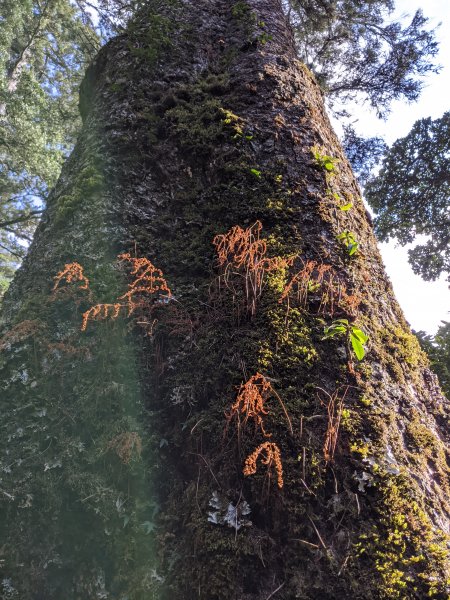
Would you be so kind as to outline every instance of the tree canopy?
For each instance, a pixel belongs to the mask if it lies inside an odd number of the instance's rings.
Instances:
[[[420,345],[426,352],[430,359],[433,370],[438,377],[443,391],[450,399],[450,322],[443,321],[435,336],[431,336],[423,331],[416,332]]]
[[[368,181],[365,190],[367,200],[376,213],[375,225],[379,240],[386,241],[394,237],[402,246],[413,242],[418,235],[428,236],[424,243],[420,243],[408,252],[413,271],[427,280],[434,280],[444,273],[450,275],[450,111],[438,119],[425,118],[417,121],[407,136],[396,141],[384,157],[379,174]]]
[[[0,118],[2,126],[0,137],[0,289],[5,286],[13,267],[22,257],[43,207],[47,192],[56,181],[63,161],[73,146],[80,124],[78,109],[78,88],[85,66],[96,52],[99,46],[96,34],[68,0],[3,0],[0,27]]]
[[[380,116],[387,115],[392,100],[403,99],[414,102],[419,97],[423,84],[423,77],[428,73],[437,71],[438,67],[432,61],[439,50],[433,32],[427,29],[427,19],[420,10],[416,11],[409,25],[405,26],[398,21],[388,21],[394,9],[394,0],[290,0],[290,12],[300,57],[314,73],[332,104],[337,100],[344,103],[357,97],[367,99]]]

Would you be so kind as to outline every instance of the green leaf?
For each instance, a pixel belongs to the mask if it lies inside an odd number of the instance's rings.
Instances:
[[[346,211],[350,210],[353,206],[353,204],[354,203],[350,202],[349,203],[338,207],[342,211]]]
[[[350,243],[348,246],[348,252],[349,256],[351,256],[357,252],[359,243]]]
[[[251,170],[250,168],[250,173],[252,173],[255,177],[260,178],[262,173],[258,170],[253,168]]]
[[[368,342],[369,336],[366,334],[361,330],[357,328],[352,328],[351,335],[355,336],[360,342],[364,344],[364,343]]]
[[[357,358],[357,359],[361,361],[363,359],[365,355],[365,351],[363,346],[359,340],[352,334],[351,333],[350,338],[353,350]]]

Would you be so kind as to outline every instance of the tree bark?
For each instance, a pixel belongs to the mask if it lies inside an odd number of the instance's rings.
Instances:
[[[2,475],[0,480],[2,597],[55,600],[92,598],[242,600],[354,598],[449,598],[449,480],[448,429],[449,407],[393,296],[354,177],[325,113],[320,90],[307,68],[297,60],[292,37],[279,0],[152,1],[142,10],[127,31],[103,48],[85,77],[80,100],[84,129],[54,191],[29,253],[4,301],[1,339]],[[154,291],[132,314],[123,299],[134,280],[126,266],[135,256],[150,259],[172,292]],[[253,234],[261,253],[243,270],[236,261],[220,265],[212,241],[237,226]],[[256,374],[264,411],[239,414],[238,396]],[[247,458],[263,443],[279,450],[283,477],[262,451],[255,474],[242,474]],[[350,346],[351,327],[369,334],[365,359],[357,361]],[[89,281],[54,277],[76,261]],[[121,307],[84,321],[82,315],[101,302]],[[326,337],[323,331],[338,319],[349,321],[342,337]],[[289,281],[309,264],[312,270],[289,294]],[[350,256],[351,243],[336,238],[345,231],[352,233],[358,250]]]

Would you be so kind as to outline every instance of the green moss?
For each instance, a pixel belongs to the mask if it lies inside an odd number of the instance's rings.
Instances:
[[[445,598],[449,582],[439,580],[436,573],[445,572],[449,557],[447,545],[448,539],[437,533],[426,514],[412,496],[406,479],[384,475],[376,486],[381,495],[377,505],[379,516],[376,528],[370,533],[361,535],[355,547],[357,556],[371,562],[379,580],[374,576],[372,584],[379,592],[379,597],[386,600],[390,599],[421,598]]]
[[[144,29],[137,20],[128,26],[128,46],[131,54],[145,63],[148,67],[153,68],[161,57],[163,53],[168,51],[172,46],[172,36],[175,30],[175,24],[174,19],[160,14],[155,13],[150,17],[146,16],[146,25]],[[177,4],[173,1],[172,6]]]
[[[104,180],[101,171],[96,167],[91,164],[79,171],[73,183],[71,192],[58,197],[55,216],[55,224],[59,225],[64,224],[71,219],[74,214],[84,206],[86,210],[90,210],[91,205],[97,198],[104,188]]]
[[[179,139],[181,144],[186,151],[193,151],[197,155],[204,156],[209,154],[215,149],[216,145],[224,140],[224,126],[223,109],[220,102],[214,98],[205,98],[199,89],[192,89],[192,98],[189,102],[181,101],[175,108],[168,110],[166,114],[171,123],[172,130]]]

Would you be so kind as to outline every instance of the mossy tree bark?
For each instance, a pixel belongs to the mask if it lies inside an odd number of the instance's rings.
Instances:
[[[88,72],[81,93],[83,133],[54,191],[27,258],[4,302],[1,345],[2,474],[0,484],[2,597],[31,599],[120,598],[202,599],[449,598],[449,504],[448,405],[393,296],[355,180],[325,113],[320,90],[309,72],[298,60],[279,0],[151,1],[125,33],[106,45]],[[82,313],[97,303],[117,304],[131,283],[116,256],[124,252],[150,259],[162,272],[174,296],[155,293],[131,315],[123,308],[101,320],[92,318],[82,332]],[[259,281],[250,262],[246,273],[237,264],[219,267],[212,240],[238,225],[244,230],[261,221]],[[262,394],[266,410],[247,420],[231,413],[241,384],[260,372],[274,392]],[[324,328],[340,318],[369,335],[366,357],[359,363],[354,357],[346,334],[324,340]],[[244,459],[264,443],[276,444],[281,456],[283,488],[278,487],[275,465],[258,462],[256,474],[243,476]],[[83,266],[91,291],[75,280],[52,290],[56,273],[74,261]],[[297,278],[297,288],[283,300],[289,281],[309,263],[312,273]]]

